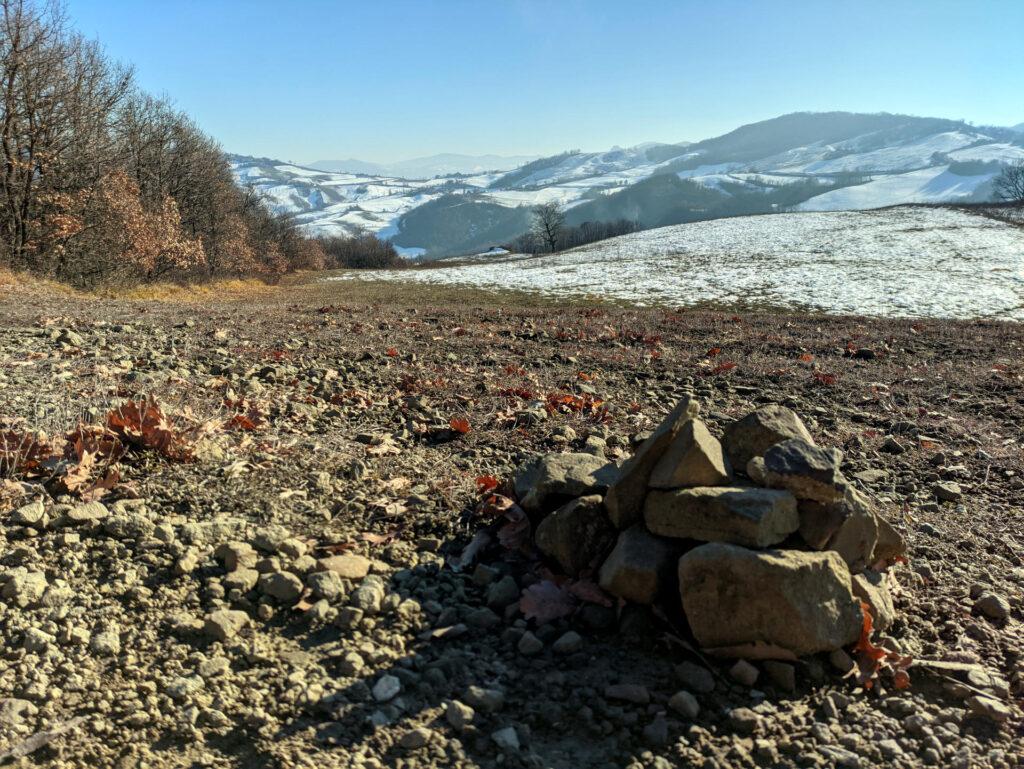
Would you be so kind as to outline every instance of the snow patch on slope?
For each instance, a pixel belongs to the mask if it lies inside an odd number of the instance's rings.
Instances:
[[[834,211],[877,208],[905,203],[922,203],[945,202],[972,198],[978,190],[991,181],[996,174],[992,173],[970,176],[960,176],[950,172],[948,165],[901,174],[881,176],[864,184],[833,190],[811,198],[797,207],[800,211]]]
[[[705,303],[756,303],[837,313],[888,316],[1024,319],[1024,240],[1016,226],[951,209],[902,207],[880,211],[789,214],[731,218],[666,227],[614,238],[559,254],[534,257],[520,255],[417,270],[349,273],[336,279],[398,280],[539,292],[558,297],[598,297],[645,305],[686,306]]]

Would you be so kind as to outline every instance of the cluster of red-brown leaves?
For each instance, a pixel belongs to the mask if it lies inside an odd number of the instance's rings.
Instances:
[[[266,416],[261,406],[245,398],[236,398],[226,397],[223,402],[224,406],[232,412],[231,416],[227,418],[223,424],[225,430],[253,431],[266,424]]]
[[[913,661],[911,656],[899,654],[888,649],[875,645],[871,640],[873,629],[873,619],[869,605],[861,601],[863,620],[861,635],[853,649],[856,665],[847,676],[855,676],[858,683],[866,690],[870,690],[876,686],[884,674],[892,683],[893,688],[900,690],[910,686],[910,679],[908,671]]]
[[[0,475],[43,483],[55,493],[72,494],[87,500],[98,499],[120,481],[119,461],[131,452],[152,452],[172,461],[191,461],[194,441],[207,426],[194,424],[184,429],[171,423],[158,403],[150,397],[129,400],[107,413],[100,424],[80,424],[64,436],[63,444],[58,446],[45,436],[11,429],[0,432]]]

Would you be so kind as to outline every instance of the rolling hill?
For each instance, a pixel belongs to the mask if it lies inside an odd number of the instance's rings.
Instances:
[[[632,306],[753,306],[877,316],[1024,319],[1024,239],[1019,226],[947,207],[902,206],[871,211],[800,213],[739,217],[669,226],[617,237],[556,254],[485,256],[460,260],[442,260],[421,268],[395,271],[349,272],[331,279],[404,281],[468,286],[490,290],[534,292],[562,298],[596,298],[625,302]]]
[[[394,173],[352,173],[309,168],[265,158],[230,157],[237,182],[257,188],[275,210],[291,212],[310,233],[342,233],[361,228],[391,239],[406,255],[432,257],[480,251],[506,241],[526,228],[530,206],[554,200],[566,207],[569,223],[626,218],[638,221],[646,228],[739,215],[794,211],[867,209],[903,203],[988,200],[992,180],[1004,164],[1024,159],[1024,135],[1014,128],[976,127],[961,121],[894,115],[834,112],[790,114],[740,127],[724,135],[694,143],[648,144],[599,152],[572,151],[530,161],[511,171],[446,174],[418,180]]]

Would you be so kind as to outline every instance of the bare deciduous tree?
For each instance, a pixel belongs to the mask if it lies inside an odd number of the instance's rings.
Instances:
[[[228,274],[274,274],[301,266],[317,266],[323,262],[322,248],[301,235],[290,218],[273,214],[250,195],[237,188],[223,150],[179,110],[138,90],[131,70],[110,62],[97,43],[88,41],[68,27],[60,0],[0,0],[0,264],[50,275],[76,284],[97,284],[113,279],[152,280],[161,277],[195,278]]]
[[[559,250],[562,234],[565,224],[565,215],[560,206],[553,201],[536,206],[534,210],[533,232],[549,251],[554,252]]]
[[[1024,160],[1020,160],[1015,163],[1004,168],[994,180],[994,189],[996,197],[1003,201],[1020,204],[1024,204]]]

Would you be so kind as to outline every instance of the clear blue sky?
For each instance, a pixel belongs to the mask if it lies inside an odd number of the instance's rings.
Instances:
[[[797,110],[890,111],[1008,125],[1024,121],[1024,0],[746,0],[619,0],[337,0],[68,0],[69,19],[83,34],[101,41],[113,57],[133,64],[145,89],[170,96],[230,151],[304,162],[349,157],[385,162],[440,152],[546,154],[570,148],[594,150],[649,141],[694,140],[726,132],[741,124]]]

